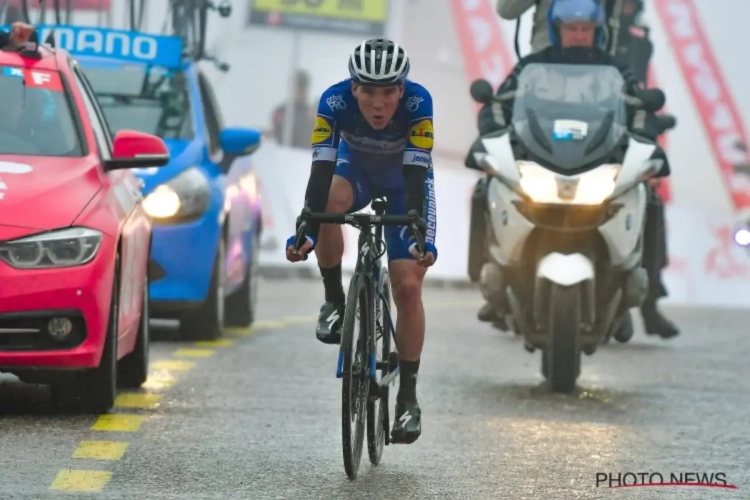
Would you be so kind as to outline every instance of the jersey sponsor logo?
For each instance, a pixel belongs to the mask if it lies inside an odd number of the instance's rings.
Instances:
[[[326,103],[331,110],[332,111],[341,111],[346,109],[347,105],[343,98],[342,94],[337,94],[332,96],[331,96],[326,99]]]
[[[434,137],[434,132],[431,119],[425,119],[412,126],[409,131],[409,142],[415,147],[422,149],[428,150],[433,147]]]
[[[404,156],[403,163],[405,165],[419,165],[424,166],[430,168],[432,164],[432,159],[430,154],[428,153],[417,151],[407,151]]]
[[[311,139],[312,144],[318,144],[324,142],[329,139],[332,135],[332,130],[331,126],[327,120],[321,116],[317,116]]]
[[[368,153],[381,154],[392,154],[404,152],[404,143],[403,136],[397,141],[378,140],[367,137],[358,136],[353,134],[342,131],[341,136],[352,150]]]
[[[313,161],[335,161],[337,158],[337,151],[335,148],[328,146],[321,147],[315,147],[313,150]]]
[[[436,225],[437,215],[434,178],[431,172],[430,172],[426,181],[426,187],[427,221],[426,242],[433,244],[435,243],[436,235]]]
[[[405,104],[406,109],[410,112],[415,112],[418,110],[419,106],[424,100],[422,97],[416,96],[415,96],[408,98]]]

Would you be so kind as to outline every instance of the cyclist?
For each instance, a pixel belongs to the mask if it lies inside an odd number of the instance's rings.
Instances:
[[[424,87],[407,79],[410,67],[409,57],[401,46],[387,39],[371,39],[359,44],[349,56],[349,78],[329,87],[320,98],[315,127],[312,134],[313,160],[304,203],[311,211],[341,213],[358,211],[367,206],[374,197],[386,197],[390,214],[405,215],[408,210],[416,210],[421,217],[419,228],[425,242],[425,254],[421,257],[416,249],[416,240],[405,227],[386,227],[384,231],[394,300],[398,311],[396,333],[400,364],[400,385],[392,435],[392,442],[410,444],[421,435],[421,412],[416,395],[416,385],[425,330],[425,320],[421,295],[424,276],[437,257],[435,244],[436,214],[431,152],[433,144],[432,97]],[[342,284],[343,233],[340,225],[309,223],[307,240],[298,253],[294,252],[294,236],[287,241],[287,260],[297,262],[315,249],[325,290],[325,302],[321,308],[316,333],[317,339],[326,344],[340,344],[346,297]]]

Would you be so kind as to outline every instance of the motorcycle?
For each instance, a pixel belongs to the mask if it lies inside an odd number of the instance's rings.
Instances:
[[[623,93],[625,83],[618,69],[608,66],[537,64],[530,64],[519,73],[512,120],[508,127],[477,139],[470,153],[477,169],[488,172],[487,201],[487,259],[478,278],[484,299],[522,335],[527,352],[542,351],[542,373],[556,392],[573,392],[580,374],[581,352],[590,355],[615,332],[630,308],[641,306],[648,292],[648,276],[641,264],[647,192],[644,183],[659,172],[664,162],[662,150],[652,141],[628,132],[626,107],[634,98]],[[470,89],[474,100],[485,105],[497,100],[488,81],[476,80]],[[648,90],[640,98],[639,107],[650,112],[657,112],[664,102],[662,91]]]

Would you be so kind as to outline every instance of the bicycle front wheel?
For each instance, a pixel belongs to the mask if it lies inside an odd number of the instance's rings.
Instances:
[[[356,478],[362,455],[365,432],[366,410],[368,390],[367,363],[367,351],[371,318],[368,284],[364,276],[357,274],[351,279],[344,318],[340,353],[342,365],[342,438],[344,465],[347,476],[351,479]]]

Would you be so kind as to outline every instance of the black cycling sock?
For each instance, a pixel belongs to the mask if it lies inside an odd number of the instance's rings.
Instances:
[[[420,360],[412,361],[399,360],[400,372],[400,384],[397,399],[398,402],[403,402],[407,400],[416,400],[416,392],[417,378],[420,364]]]
[[[319,267],[321,275],[323,279],[325,291],[325,298],[326,302],[345,303],[345,296],[342,281],[342,271],[341,264],[330,268]]]

